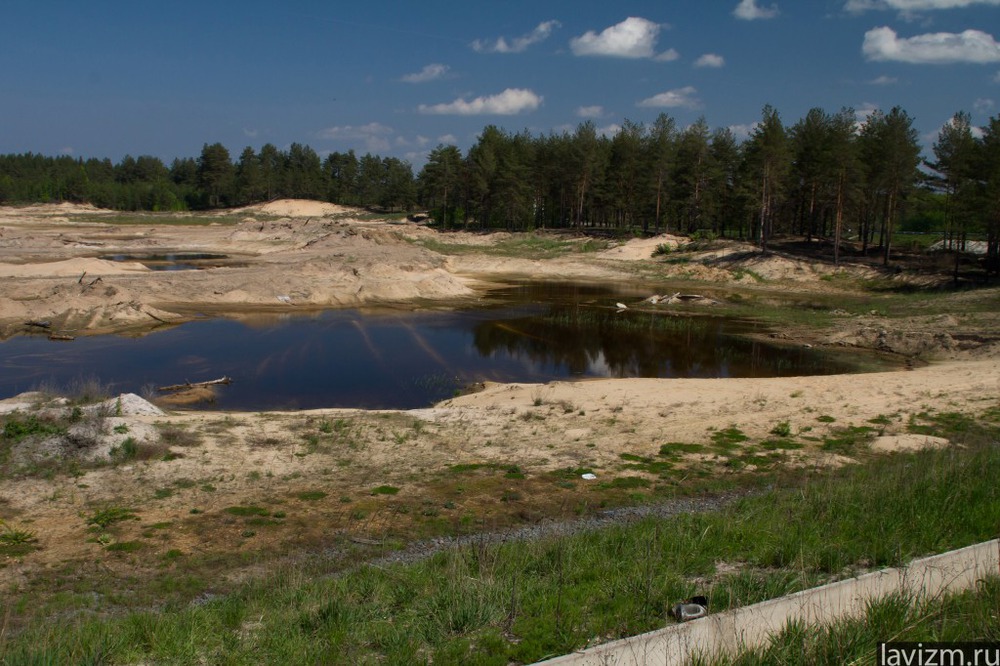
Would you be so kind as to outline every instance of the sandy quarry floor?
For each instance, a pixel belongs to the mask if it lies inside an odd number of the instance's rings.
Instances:
[[[36,535],[35,550],[0,562],[0,588],[19,594],[79,587],[82,580],[157,577],[193,570],[218,574],[219,584],[260,568],[257,556],[391,544],[423,536],[504,527],[667,494],[689,483],[779,467],[807,474],[887,451],[948,444],[908,432],[907,424],[923,415],[947,412],[977,413],[1000,405],[1000,308],[995,290],[954,297],[953,311],[891,320],[877,313],[842,317],[828,330],[774,332],[788,343],[876,348],[932,361],[892,373],[769,379],[606,380],[538,385],[492,385],[427,409],[404,411],[321,410],[289,413],[158,412],[140,399],[112,402],[102,415],[82,419],[91,430],[70,444],[61,439],[15,447],[10,464],[21,472],[0,484],[0,520]],[[478,297],[480,286],[516,277],[563,279],[686,279],[713,291],[742,288],[779,293],[828,293],[839,288],[831,267],[779,256],[763,257],[736,243],[701,262],[669,264],[650,257],[657,245],[683,242],[667,236],[548,259],[508,258],[478,250],[507,240],[507,234],[441,234],[417,225],[364,219],[358,212],[315,202],[281,201],[220,216],[217,224],[179,227],[77,207],[0,208],[0,337],[23,334],[27,320],[44,320],[70,334],[133,330],[190,317],[195,311],[230,312],[391,302],[460,302]],[[100,256],[170,251],[226,253],[235,265],[200,271],[154,272],[135,262],[109,262]],[[64,416],[72,409],[47,396],[4,397],[0,412],[41,410]],[[822,442],[850,426],[873,429],[864,450],[823,451]],[[107,508],[131,509],[136,519],[95,526],[91,518]],[[138,455],[113,464],[114,452],[130,436],[140,447]],[[717,446],[716,433],[734,427],[748,438],[729,447]],[[438,253],[433,243],[464,247],[461,252]],[[877,278],[872,268],[856,267],[851,275]],[[662,455],[661,447],[672,442],[687,445]],[[775,430],[785,430],[787,441],[773,445]]]

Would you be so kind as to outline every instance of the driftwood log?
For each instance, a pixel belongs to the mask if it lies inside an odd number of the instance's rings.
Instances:
[[[217,385],[227,385],[232,383],[232,379],[228,377],[223,377],[218,379],[208,381],[200,382],[171,385],[157,388],[158,391],[163,392],[171,392],[187,390],[189,389]]]
[[[644,302],[656,305],[667,305],[682,302],[694,302],[706,304],[715,304],[719,302],[707,296],[695,294],[683,294],[679,292],[672,295],[654,295],[644,300]]]

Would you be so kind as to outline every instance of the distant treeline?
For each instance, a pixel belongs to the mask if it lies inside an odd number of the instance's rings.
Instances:
[[[0,156],[0,203],[23,203],[65,201],[83,203],[116,210],[177,211],[239,206],[280,198],[305,198],[331,201],[339,204],[404,209],[411,208],[416,202],[415,179],[410,164],[395,158],[382,158],[368,154],[359,159],[353,152],[331,154],[322,160],[312,148],[295,143],[285,152],[268,143],[258,152],[248,146],[234,163],[227,148],[216,143],[204,145],[199,158],[175,158],[168,168],[159,158],[150,156],[126,156],[116,165],[109,159],[81,159],[65,156],[53,158],[30,153]]]
[[[540,228],[591,228],[694,231],[751,239],[765,246],[774,233],[797,233],[808,237],[851,238],[889,253],[893,234],[903,220],[914,230],[938,230],[960,246],[971,235],[987,239],[994,262],[1000,249],[1000,116],[977,132],[966,113],[959,111],[943,129],[933,147],[934,159],[924,162],[913,121],[902,108],[875,112],[860,122],[851,108],[832,113],[814,108],[792,126],[783,123],[777,111],[768,105],[748,138],[740,140],[728,129],[710,130],[704,118],[683,129],[667,114],[646,125],[626,121],[614,136],[604,136],[589,120],[570,132],[535,135],[487,126],[465,155],[455,146],[438,145],[418,175],[401,159],[335,152],[322,159],[312,148],[295,143],[285,152],[267,143],[258,152],[248,146],[234,162],[224,145],[206,144],[198,158],[175,159],[169,167],[153,156],[126,157],[120,162],[27,154],[0,156],[0,203],[70,201],[123,210],[189,210],[249,204],[281,197],[309,198],[389,210],[429,209],[440,225],[521,230]]]

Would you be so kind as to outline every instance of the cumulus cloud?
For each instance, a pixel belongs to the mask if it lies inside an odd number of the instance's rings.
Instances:
[[[987,98],[977,98],[973,105],[973,110],[981,114],[985,114],[991,111],[995,106],[994,100]]]
[[[655,56],[653,59],[657,61],[664,62],[669,62],[674,61],[680,58],[680,53],[676,50],[671,48]]]
[[[885,86],[897,84],[899,80],[895,77],[891,77],[883,75],[867,82],[870,85]]]
[[[954,116],[952,116],[939,127],[932,131],[922,135],[921,139],[925,144],[930,145],[936,143],[940,138],[941,132],[948,127],[954,127]],[[973,125],[970,128],[971,135],[976,139],[982,139],[985,133],[983,128]]]
[[[697,59],[694,64],[695,67],[720,68],[724,66],[725,62],[724,58],[722,56],[712,53],[706,53]]]
[[[649,108],[684,108],[693,109],[698,108],[701,104],[700,100],[696,97],[697,89],[691,86],[670,90],[638,102],[637,106]]]
[[[963,8],[976,5],[1000,6],[1000,0],[847,0],[844,8],[848,12],[857,14],[872,10],[895,10],[905,14],[917,12]]]
[[[458,145],[458,138],[452,134],[446,134],[438,137],[438,141],[440,144],[451,145]]]
[[[448,65],[433,63],[425,66],[418,72],[405,75],[401,77],[401,81],[408,83],[416,84],[428,82],[440,79],[447,75],[450,69]]]
[[[605,115],[605,111],[603,107],[599,105],[595,105],[591,106],[581,106],[576,109],[576,116],[583,118],[599,118]]]
[[[737,139],[744,140],[749,139],[760,123],[743,124],[736,124],[728,126],[729,129]]]
[[[896,32],[890,28],[884,26],[867,31],[861,50],[867,59],[878,61],[894,61],[915,64],[985,63],[1000,62],[1000,46],[990,34],[976,30],[967,30],[960,33],[930,33],[907,38],[899,38]]]
[[[600,32],[589,31],[578,37],[573,38],[570,42],[571,51],[578,56],[606,56],[626,58],[656,58],[655,48],[661,25],[640,17],[628,17],[627,19]]]
[[[854,126],[856,132],[860,132],[870,117],[877,112],[880,111],[879,105],[869,102],[863,102],[861,105],[855,108],[855,121]]]
[[[375,122],[360,126],[346,125],[327,128],[317,133],[319,138],[340,141],[362,141],[369,152],[384,152],[389,149],[390,143],[388,139],[394,132],[393,128]]]
[[[541,23],[528,33],[508,41],[505,37],[500,37],[495,40],[474,40],[471,45],[475,51],[483,53],[519,53],[525,51],[531,46],[547,39],[554,30],[562,25],[556,20],[552,20]]]
[[[410,147],[425,148],[431,140],[426,137],[417,134],[414,138],[410,139],[399,135],[395,140],[395,144],[400,147]]]
[[[618,134],[622,128],[618,123],[613,123],[603,127],[596,128],[596,134],[603,136],[607,138],[612,138]]]
[[[776,4],[769,7],[761,7],[756,4],[756,0],[741,0],[737,6],[733,11],[733,15],[738,18],[744,20],[770,19],[775,17],[779,14],[779,10]]]
[[[512,115],[535,110],[541,105],[543,98],[529,89],[519,89],[509,88],[498,94],[487,96],[482,96],[469,100],[460,98],[452,102],[432,105],[421,105],[417,108],[420,113],[438,115]]]

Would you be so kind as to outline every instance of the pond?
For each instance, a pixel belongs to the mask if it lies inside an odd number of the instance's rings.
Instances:
[[[42,336],[21,336],[0,343],[0,394],[4,397],[42,386],[67,387],[81,380],[98,379],[116,391],[142,392],[153,387],[231,376],[233,383],[219,389],[213,409],[255,410],[333,407],[404,408],[425,407],[475,382],[544,382],[557,379],[611,377],[761,377],[856,372],[872,360],[856,353],[832,355],[815,349],[780,347],[744,337],[755,330],[755,324],[716,317],[630,310],[616,312],[615,301],[635,302],[649,291],[570,285],[532,285],[496,290],[476,308],[455,311],[339,310],[308,314],[264,315],[242,320],[205,318],[138,337],[106,336],[80,337],[71,342],[53,342]]]

